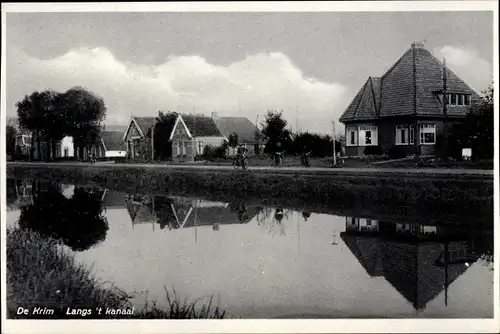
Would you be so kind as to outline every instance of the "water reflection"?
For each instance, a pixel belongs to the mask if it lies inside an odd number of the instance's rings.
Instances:
[[[414,309],[428,316],[490,316],[492,312],[492,288],[488,286],[492,273],[482,271],[478,260],[485,255],[492,260],[493,238],[491,233],[473,231],[469,228],[409,224],[403,221],[380,220],[360,217],[343,217],[281,207],[264,207],[236,199],[230,202],[213,201],[194,198],[145,194],[129,194],[92,187],[9,180],[8,185],[9,205],[20,208],[19,226],[61,239],[74,250],[81,251],[93,247],[93,251],[75,253],[79,261],[92,265],[103,280],[113,282],[125,290],[136,291],[148,290],[151,298],[163,300],[163,286],[168,283],[188,298],[217,294],[230,314],[245,317],[273,317],[285,314],[345,315],[367,317],[413,316]]]
[[[346,230],[340,234],[342,239],[368,274],[372,277],[383,277],[412,304],[416,310],[424,310],[427,304],[444,290],[445,294],[444,305],[448,305],[448,288],[459,276],[463,275],[470,266],[479,259],[481,248],[475,246],[478,242],[484,246],[491,239],[472,234],[471,231],[434,226],[388,222],[363,218],[346,217]]]
[[[73,187],[70,199],[64,194],[68,187],[64,185],[33,181],[30,188],[24,183],[19,188],[24,189],[23,197],[26,199],[21,207],[21,212],[18,224],[20,228],[30,229],[48,237],[52,237],[60,240],[74,251],[83,251],[105,240],[108,229],[107,219],[102,214],[102,194],[93,192],[85,188]],[[30,193],[26,196],[26,189],[30,189]]]

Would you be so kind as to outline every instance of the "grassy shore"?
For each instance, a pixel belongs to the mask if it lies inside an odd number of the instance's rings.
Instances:
[[[247,200],[265,205],[293,204],[297,206],[326,208],[342,215],[361,216],[355,212],[375,212],[379,215],[389,215],[399,219],[418,215],[427,222],[451,216],[450,223],[471,220],[475,225],[491,224],[493,217],[493,181],[489,178],[474,178],[460,177],[450,178],[430,177],[418,174],[413,176],[393,175],[386,177],[377,174],[360,176],[352,174],[316,175],[249,173],[231,170],[215,171],[172,169],[166,170],[131,166],[127,168],[104,168],[96,166],[62,166],[58,168],[46,168],[27,166],[8,166],[8,177],[17,178],[38,178],[44,180],[81,184],[93,184],[110,189],[134,193],[161,193],[182,196],[198,196],[204,194],[223,200],[230,201],[236,199]]]
[[[8,317],[18,319],[78,319],[83,317],[89,319],[111,318],[172,319],[194,319],[221,318],[225,317],[225,312],[212,305],[212,299],[189,302],[180,298],[175,292],[166,291],[166,296],[168,308],[160,309],[150,303],[140,308],[135,306],[133,314],[105,314],[106,310],[132,310],[134,306],[130,301],[131,295],[113,286],[106,287],[94,277],[90,269],[76,263],[73,257],[61,248],[57,240],[44,238],[32,231],[17,229],[7,229],[7,301]],[[53,314],[32,314],[37,307],[54,310]],[[29,310],[29,315],[16,314],[20,307]],[[97,314],[99,307],[102,311],[101,315]]]

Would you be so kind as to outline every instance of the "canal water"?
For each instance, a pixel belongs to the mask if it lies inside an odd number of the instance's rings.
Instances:
[[[493,235],[491,231],[472,231],[467,228],[418,225],[398,221],[319,214],[285,208],[251,205],[236,199],[230,203],[191,198],[145,194],[130,194],[92,187],[76,187],[70,184],[54,184],[25,180],[8,180],[7,198],[8,210],[8,226],[15,228],[28,228],[61,238],[78,262],[90,266],[97,277],[135,295],[134,301],[140,308],[146,299],[156,300],[158,308],[166,305],[165,289],[174,289],[178,295],[189,300],[213,296],[216,303],[226,311],[229,317],[254,318],[329,318],[364,317],[480,318],[493,317],[493,277],[492,264],[483,258],[493,253]],[[31,210],[24,219],[20,220],[22,210]]]

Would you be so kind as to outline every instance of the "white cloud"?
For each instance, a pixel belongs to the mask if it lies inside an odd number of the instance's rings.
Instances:
[[[481,58],[475,49],[452,46],[445,46],[434,50],[438,57],[445,58],[447,66],[452,70],[472,88],[479,93],[488,87],[492,82],[492,65],[487,61]]]
[[[319,81],[313,78],[306,78],[285,54],[277,52],[250,55],[244,60],[225,66],[220,66],[208,63],[205,59],[197,55],[171,56],[160,66],[150,66],[121,62],[108,50],[104,48],[89,49],[85,48],[75,49],[61,56],[47,60],[42,60],[29,56],[20,50],[11,48],[7,53],[7,94],[8,112],[13,115],[15,102],[35,90],[51,89],[62,91],[74,86],[83,86],[103,97],[108,108],[107,123],[126,123],[131,115],[155,116],[158,110],[175,110],[181,112],[190,112],[195,111],[208,115],[215,110],[221,115],[242,115],[254,122],[258,112],[260,121],[268,109],[284,110],[284,114],[291,126],[296,127],[297,109],[299,113],[299,127],[305,130],[320,132],[331,132],[331,119],[337,119],[342,114],[349,101],[346,97],[346,88],[340,84]]]

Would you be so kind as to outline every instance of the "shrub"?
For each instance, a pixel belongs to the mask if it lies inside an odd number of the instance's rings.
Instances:
[[[364,154],[367,155],[382,155],[383,153],[383,152],[380,146],[367,146],[364,150]]]
[[[403,147],[401,146],[394,146],[388,151],[389,158],[394,159],[396,159],[405,158],[407,155]]]
[[[203,154],[203,159],[210,161],[216,160],[218,159],[222,159],[226,157],[226,148],[223,144],[223,146],[215,147],[210,145],[206,145],[204,149]]]

